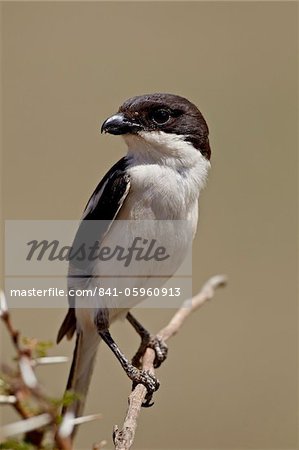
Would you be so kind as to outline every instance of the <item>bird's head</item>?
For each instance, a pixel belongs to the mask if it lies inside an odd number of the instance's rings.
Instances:
[[[116,135],[122,135],[130,147],[131,143],[137,140],[142,140],[149,146],[174,150],[188,144],[188,149],[193,149],[200,152],[205,159],[209,160],[211,153],[208,136],[209,132],[207,124],[203,116],[196,106],[186,99],[177,95],[162,93],[155,93],[146,95],[136,96],[125,101],[116,114],[108,118],[103,124],[100,131]]]

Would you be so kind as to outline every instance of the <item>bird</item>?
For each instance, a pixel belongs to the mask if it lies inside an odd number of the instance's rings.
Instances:
[[[167,242],[175,256],[172,262],[167,260],[165,278],[171,277],[186,255],[187,247],[194,237],[197,229],[199,196],[206,183],[210,165],[211,152],[208,126],[197,106],[184,97],[168,93],[153,93],[132,97],[125,101],[115,114],[104,121],[101,127],[101,133],[122,136],[127,146],[127,153],[106,174],[96,187],[86,206],[74,240],[74,249],[83,242],[95,240],[100,246],[112,247],[121,238],[123,245],[129,245],[129,237],[140,236],[141,230],[147,238],[156,234],[155,223],[168,224],[161,227],[159,236]],[[150,406],[153,394],[160,386],[156,377],[141,368],[142,351],[150,345],[156,352],[155,367],[159,366],[167,355],[166,343],[153,338],[132,314],[131,307],[143,299],[137,295],[132,303],[122,296],[118,297],[116,302],[109,296],[94,296],[91,300],[69,295],[69,310],[58,332],[57,344],[66,336],[69,340],[76,334],[76,340],[71,367],[66,389],[77,394],[72,404],[64,408],[64,413],[71,410],[76,417],[82,414],[99,344],[102,340],[109,346],[133,384],[143,383],[147,389],[147,396],[143,406]],[[109,277],[100,278],[102,274],[122,270],[120,263],[115,267],[115,261],[105,262],[95,260],[82,263],[73,260],[69,262],[68,283],[68,292],[76,292],[77,287],[89,287],[112,286]],[[141,345],[131,362],[124,354],[110,333],[110,326],[116,319],[126,318],[141,337]],[[145,276],[128,280],[118,276],[112,278],[116,287],[128,282],[131,287],[149,286],[158,263],[153,261],[146,268]],[[175,227],[179,221],[190,224],[189,231],[187,226]]]

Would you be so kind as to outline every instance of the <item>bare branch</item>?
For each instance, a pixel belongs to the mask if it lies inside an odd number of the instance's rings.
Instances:
[[[157,333],[157,337],[165,341],[169,339],[177,333],[187,318],[195,311],[205,304],[209,300],[213,298],[216,289],[226,285],[227,281],[227,277],[223,275],[217,275],[209,279],[204,285],[198,294],[191,299],[184,302],[182,306],[174,315],[168,324]],[[113,435],[115,450],[129,450],[133,443],[137,426],[137,421],[147,392],[145,385],[138,384],[134,389],[129,396],[129,404],[124,422],[121,431],[115,425]],[[153,349],[147,348],[144,354],[142,362],[142,369],[154,374],[154,365],[155,353]]]

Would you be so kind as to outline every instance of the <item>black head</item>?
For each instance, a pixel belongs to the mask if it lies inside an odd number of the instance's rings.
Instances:
[[[134,97],[127,100],[119,109],[117,114],[109,118],[103,123],[101,131],[113,134],[137,134],[141,132],[149,132],[158,131],[183,136],[184,140],[190,142],[197,149],[209,160],[211,153],[208,137],[209,131],[206,122],[201,113],[196,106],[186,99],[177,95],[161,93],[157,93]]]

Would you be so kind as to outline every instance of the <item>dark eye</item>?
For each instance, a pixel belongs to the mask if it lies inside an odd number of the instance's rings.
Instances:
[[[156,109],[152,114],[152,119],[155,123],[160,124],[165,124],[170,118],[170,114],[168,110],[164,109]]]

